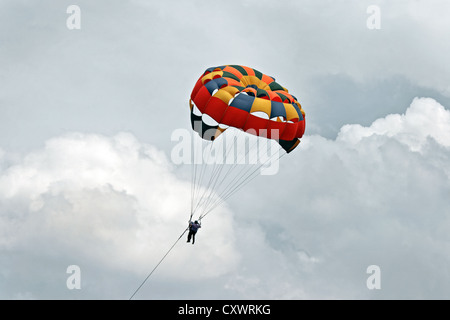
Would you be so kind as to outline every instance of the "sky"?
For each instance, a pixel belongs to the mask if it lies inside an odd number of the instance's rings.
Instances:
[[[446,40],[450,32],[450,4],[447,0],[385,1],[380,0],[214,1],[26,1],[0,0],[0,299],[128,299],[175,242],[169,254],[139,290],[133,299],[295,299],[450,299],[450,227],[450,43]],[[227,64],[247,65],[273,77],[298,98],[306,114],[306,131],[297,149],[280,159],[277,174],[257,176],[203,219],[194,247],[180,237],[189,219],[191,200],[191,165],[174,162],[174,132],[190,132],[188,100],[195,83],[206,68]],[[70,5],[79,6],[79,29],[67,27],[74,22]]]

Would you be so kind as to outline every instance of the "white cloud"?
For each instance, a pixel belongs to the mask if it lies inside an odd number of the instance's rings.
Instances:
[[[111,138],[93,134],[72,133],[46,141],[45,148],[26,155],[23,160],[2,170],[0,178],[0,250],[7,260],[2,269],[5,285],[10,291],[1,291],[4,298],[31,296],[36,298],[57,295],[51,288],[45,293],[34,287],[37,283],[31,280],[30,287],[19,290],[15,285],[19,273],[9,265],[14,260],[21,264],[20,269],[27,269],[39,255],[39,262],[54,273],[45,274],[31,268],[28,277],[22,273],[21,277],[57,279],[58,272],[64,275],[65,269],[69,264],[79,264],[84,275],[102,268],[104,275],[119,272],[135,274],[137,279],[142,279],[163,256],[187,225],[190,185],[176,178],[169,161],[163,153],[150,146],[142,145],[129,133],[121,133]],[[202,254],[190,265],[185,263],[193,249],[178,251],[160,272],[160,276],[169,276],[173,279],[185,279],[200,266],[204,267],[203,272],[197,276],[201,279],[215,277],[232,269],[239,256],[233,252],[233,241],[225,241],[225,233],[200,232],[199,237],[208,236],[209,240],[202,247]],[[231,228],[230,215],[220,214],[208,226],[209,230],[219,229],[226,231]],[[102,283],[86,276],[85,280],[93,290],[101,290]],[[184,272],[180,272],[180,265],[184,265]],[[65,281],[59,284],[64,287]],[[60,265],[68,261],[66,266]],[[53,259],[59,262],[55,265]]]
[[[445,270],[449,260],[450,207],[448,197],[450,193],[450,176],[449,111],[432,99],[415,99],[404,114],[390,115],[375,121],[371,126],[345,125],[336,140],[329,140],[319,136],[306,136],[295,151],[283,158],[279,176],[270,180],[262,177],[253,186],[256,192],[245,200],[253,205],[240,209],[239,201],[235,200],[236,219],[251,221],[255,228],[262,228],[259,239],[251,242],[260,244],[255,257],[241,261],[249,270],[239,269],[230,285],[237,290],[262,298],[340,298],[349,299],[382,298],[444,298],[449,296],[448,284],[450,280]],[[371,291],[366,288],[366,268],[373,264],[379,265],[382,273],[382,289]],[[260,265],[263,260],[267,269]]]
[[[338,135],[337,140],[353,144],[360,142],[363,139],[374,135],[385,136],[396,140],[406,145],[413,151],[418,151],[426,142],[428,138],[434,138],[441,146],[450,147],[450,114],[444,107],[434,100],[429,98],[424,98],[420,99],[416,98],[408,109],[404,115],[393,114],[381,119],[376,120],[370,127],[363,127],[360,125],[344,125]]]
[[[305,136],[299,148],[283,159],[279,175],[261,176],[230,199],[233,215],[227,209],[219,208],[204,221],[196,245],[178,244],[135,298],[221,299],[396,298],[444,298],[450,296],[446,284],[450,280],[445,271],[448,264],[450,217],[448,202],[450,170],[449,111],[432,99],[415,99],[404,114],[388,115],[365,127],[356,124],[344,126],[335,141],[318,136]],[[127,299],[180,235],[188,217],[190,185],[175,174],[176,170],[163,153],[151,146],[142,144],[130,133],[121,133],[111,138],[94,134],[73,133],[48,140],[44,148],[3,166],[0,178],[1,236],[2,265],[0,275],[4,298],[111,298]],[[82,271],[82,289],[76,295],[65,287],[67,265],[78,264]],[[379,265],[382,273],[382,290],[371,291],[366,288],[366,267],[373,264]]]

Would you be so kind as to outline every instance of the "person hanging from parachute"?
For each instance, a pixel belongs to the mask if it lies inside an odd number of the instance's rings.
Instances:
[[[201,228],[201,224],[196,220],[194,222],[190,221],[189,222],[189,231],[187,241],[189,243],[192,237],[192,244],[196,243],[195,242],[195,236],[199,228]]]

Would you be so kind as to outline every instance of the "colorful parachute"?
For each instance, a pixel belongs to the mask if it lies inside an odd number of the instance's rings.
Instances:
[[[208,68],[198,80],[191,94],[190,102],[192,127],[205,139],[213,140],[229,126],[244,130],[246,132],[269,138],[275,138],[286,152],[292,151],[297,145],[305,130],[305,114],[295,96],[289,94],[288,90],[276,82],[274,78],[248,67],[237,65],[228,65]],[[204,121],[207,115],[210,123]],[[200,127],[194,123],[201,123]]]
[[[260,173],[260,170],[274,159],[278,161],[281,157],[296,148],[305,130],[305,114],[297,99],[271,77],[249,67],[237,65],[226,65],[206,69],[195,84],[189,100],[192,127],[200,136],[201,148],[194,147],[192,173],[191,217],[198,212],[201,219]],[[272,146],[266,150],[263,146],[265,142],[275,146],[276,152],[272,152]],[[242,138],[249,141],[242,142]]]

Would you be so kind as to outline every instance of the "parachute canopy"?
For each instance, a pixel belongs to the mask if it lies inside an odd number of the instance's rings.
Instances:
[[[238,65],[225,65],[206,69],[196,82],[189,100],[191,125],[201,138],[194,137],[191,189],[191,216],[198,214],[200,220],[258,175],[272,175],[278,172],[280,158],[296,148],[305,130],[305,112],[295,96],[291,94],[272,77],[252,68]]]
[[[212,141],[229,127],[240,129],[246,132],[271,139],[275,139],[287,153],[291,152],[298,144],[305,130],[305,113],[296,97],[288,92],[288,90],[275,81],[273,77],[266,75],[255,69],[238,65],[227,65],[207,68],[197,81],[191,94],[190,101],[191,119],[192,127],[204,139]]]

